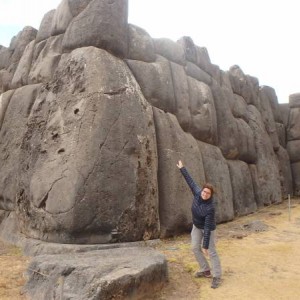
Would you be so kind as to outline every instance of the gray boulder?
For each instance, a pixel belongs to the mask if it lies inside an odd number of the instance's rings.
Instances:
[[[48,84],[35,102],[23,140],[21,170],[21,176],[18,193],[18,213],[22,231],[29,236],[48,241],[64,243],[101,243],[143,240],[158,238],[159,232],[157,179],[156,174],[157,158],[152,109],[145,100],[135,80],[125,63],[105,51],[92,47],[76,49],[62,58],[56,71],[53,81]]]
[[[127,58],[133,60],[137,60],[147,62],[154,62],[156,58],[155,49],[153,41],[150,35],[143,29],[137,26],[130,24],[128,26],[129,33],[128,34],[128,39],[129,45]]]
[[[184,51],[183,47],[179,44],[169,39],[165,38],[155,38],[157,39],[153,39],[155,50],[157,54],[164,57],[170,61],[181,65],[185,65],[186,63],[185,58]]]
[[[35,43],[33,39],[26,47],[22,56],[20,60],[17,68],[12,79],[11,86],[13,88],[17,88],[28,84],[28,76],[30,71],[32,60]]]
[[[249,125],[252,130],[254,134],[255,140],[255,147],[257,155],[256,167],[258,183],[259,190],[257,191],[259,199],[263,199],[264,204],[268,205],[275,202],[281,202],[282,198],[278,162],[277,158],[273,150],[273,146],[270,138],[265,129],[265,126],[261,115],[255,106],[249,104],[248,108],[249,114]]]
[[[290,95],[289,96],[289,106],[292,108],[299,108],[300,106],[300,93],[295,93]]]
[[[279,164],[279,171],[281,187],[282,195],[285,199],[289,196],[287,195],[293,195],[293,180],[292,176],[290,159],[287,150],[281,146],[280,147],[276,154]]]
[[[54,17],[55,11],[55,9],[51,10],[45,14],[40,24],[39,29],[37,33],[35,41],[38,43],[44,40],[49,38],[51,35],[52,26],[52,22]]]
[[[174,90],[171,72],[170,62],[162,57],[158,57],[155,63],[148,63],[140,61],[132,60],[127,60],[127,63],[132,72],[140,86],[144,96],[151,105],[162,110],[166,112],[174,113],[175,111]]]
[[[127,20],[128,16],[128,0],[117,1],[105,0],[92,0],[83,11],[73,18],[64,35],[63,46],[63,51],[68,52],[79,47],[93,46],[104,49],[120,57],[126,57],[128,49],[128,24]]]
[[[287,140],[289,141],[296,140],[300,140],[300,107],[291,107],[289,112],[289,116],[287,128]]]
[[[123,248],[93,251],[83,253],[48,255],[43,255],[37,256],[33,259],[28,268],[27,273],[28,280],[24,288],[32,300],[49,299],[70,299],[79,300],[84,299],[88,300],[97,299],[140,299],[160,289],[167,282],[167,263],[164,256],[151,248],[143,247],[131,247],[127,248]]]
[[[51,37],[44,41],[37,44],[35,48],[30,71],[29,76],[29,80],[28,78],[29,83],[39,83],[43,82],[45,83],[49,82],[52,78],[56,69],[61,58],[62,52],[62,45],[63,35],[59,35],[57,36]]]
[[[186,74],[191,77],[195,79],[208,85],[209,85],[212,83],[212,79],[210,75],[206,72],[204,71],[195,64],[190,62],[187,62],[185,68]]]
[[[291,166],[293,181],[293,185],[294,195],[296,196],[300,196],[300,161],[292,163],[291,162]]]
[[[2,124],[5,116],[6,110],[8,106],[10,100],[12,96],[14,91],[12,90],[10,90],[0,95],[0,132],[1,130]]]
[[[170,64],[171,70],[171,74],[173,81],[174,94],[175,110],[174,114],[175,114],[179,123],[183,130],[189,131],[191,124],[190,100],[189,89],[188,78],[185,72],[184,67],[178,64],[171,62]]]
[[[31,109],[39,91],[41,85],[29,85],[18,89],[12,95],[8,92],[3,95],[2,98],[5,102],[9,100],[9,106],[6,102],[7,107],[4,116],[0,133],[0,159],[1,163],[0,176],[0,197],[2,205],[0,209],[9,210],[16,210],[16,197],[18,190],[18,184],[20,175],[20,165],[23,158],[21,154],[23,145],[23,140],[29,115],[31,113]]]
[[[12,74],[13,75],[16,69],[21,58],[26,47],[30,42],[36,38],[37,30],[34,28],[29,26],[25,26],[23,30],[18,33],[18,34],[15,38],[14,42],[10,47],[10,49],[14,51],[13,52],[10,58],[10,64],[8,69]]]
[[[268,95],[269,93],[269,88],[264,86],[261,86],[259,92],[259,110],[262,116],[263,121],[265,125],[266,130],[268,134],[269,135],[273,145],[274,151],[277,151],[279,148],[279,140],[278,138],[276,125],[273,112],[271,105],[270,99]]]
[[[13,52],[13,51],[8,48],[4,47],[3,47],[1,48],[0,49],[0,70],[2,69],[6,69],[10,64],[10,59]]]
[[[248,166],[245,162],[239,161],[228,160],[227,163],[228,163],[230,175],[233,194],[233,203],[235,216],[247,215],[256,211],[257,207],[254,196],[253,186],[252,182],[251,173]]]
[[[232,185],[231,185],[229,169],[226,161],[219,148],[215,146],[205,143],[198,141],[198,146],[202,155],[202,159],[205,172],[206,181],[214,185],[216,192],[214,197],[216,201],[216,216],[217,222],[224,222],[232,220],[234,217],[233,198]]]
[[[258,96],[257,98],[259,85],[257,79],[244,74],[240,67],[236,65],[233,66],[228,70],[229,77],[233,91],[234,93],[239,95],[243,97],[247,103],[248,104],[252,104],[258,107]]]
[[[183,161],[193,178],[199,185],[205,183],[205,178],[201,154],[198,148],[196,140],[189,134],[185,133],[179,125],[175,116],[154,108],[154,115],[157,141],[158,161],[158,176],[159,198],[159,210],[161,229],[161,237],[175,236],[183,232],[191,229],[192,219],[191,213],[192,195],[189,188],[176,165],[179,159]]]
[[[213,96],[210,87],[204,83],[198,81],[188,76],[188,85],[189,89],[190,101],[189,105],[191,116],[191,122],[189,130],[196,139],[212,144],[217,144],[218,139],[217,130],[217,118],[215,105]]]

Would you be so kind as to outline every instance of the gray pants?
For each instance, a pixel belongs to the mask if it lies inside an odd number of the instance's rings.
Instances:
[[[210,270],[210,266],[201,249],[203,240],[204,230],[200,229],[193,225],[192,231],[191,234],[192,246],[192,250],[198,263],[200,267],[200,271],[205,271]],[[221,278],[221,274],[222,274],[220,262],[215,246],[215,231],[211,231],[208,251],[211,264],[212,271],[213,277],[217,277]]]

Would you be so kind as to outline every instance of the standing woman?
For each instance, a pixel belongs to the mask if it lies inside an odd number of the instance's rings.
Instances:
[[[202,189],[196,184],[184,166],[181,160],[179,160],[177,166],[180,170],[191,190],[194,196],[191,210],[192,210],[193,227],[191,233],[192,249],[196,259],[200,267],[200,271],[195,273],[195,278],[204,277],[208,278],[211,277],[211,269],[212,269],[213,280],[211,286],[213,288],[219,287],[221,280],[221,267],[219,258],[215,246],[215,231],[216,227],[215,214],[215,209],[213,201],[213,196],[214,190],[212,185],[207,183],[203,185]],[[211,264],[211,268],[206,258],[205,256],[209,255]]]

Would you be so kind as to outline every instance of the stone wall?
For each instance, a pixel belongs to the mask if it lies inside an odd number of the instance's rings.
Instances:
[[[191,194],[176,166],[177,160],[182,159],[193,177],[200,184],[209,181],[216,186],[217,222],[224,222],[255,211],[260,207],[281,201],[289,195],[300,195],[300,144],[299,94],[291,95],[289,106],[279,104],[273,87],[260,86],[257,78],[247,75],[236,65],[225,72],[212,63],[206,48],[195,45],[190,37],[182,37],[176,43],[166,38],[154,39],[144,30],[127,22],[128,6],[127,0],[83,0],[79,1],[63,0],[57,9],[46,13],[38,30],[27,26],[13,39],[9,47],[0,47],[0,208],[6,217],[8,212],[17,213],[19,230],[27,236],[47,241],[63,243],[102,243],[145,240],[176,235],[191,228]]]

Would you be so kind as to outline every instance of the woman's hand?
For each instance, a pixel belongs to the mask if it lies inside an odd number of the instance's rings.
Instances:
[[[179,160],[177,164],[177,166],[179,169],[183,168],[183,164],[181,160]]]

